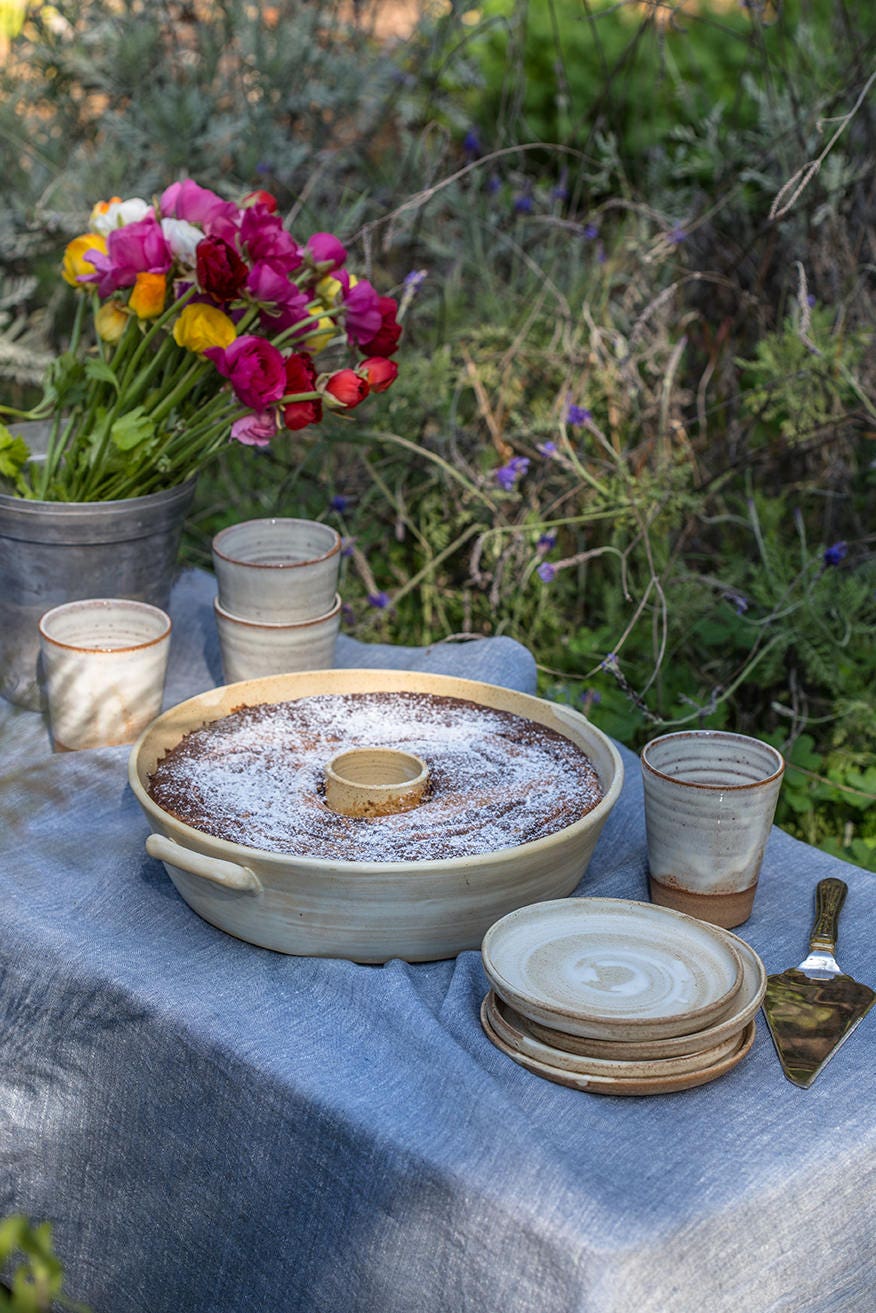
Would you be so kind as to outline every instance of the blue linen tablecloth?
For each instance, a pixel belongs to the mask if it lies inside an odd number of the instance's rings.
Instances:
[[[364,966],[345,961],[286,957],[234,940],[197,918],[142,846],[149,827],[126,783],[127,747],[53,756],[44,718],[3,704],[0,714],[0,1216],[15,1210],[52,1222],[70,1293],[100,1313],[530,1313],[871,1313],[876,1303],[876,1015],[871,1014],[808,1092],[785,1081],[763,1022],[750,1055],[726,1077],[698,1089],[645,1099],[594,1096],[557,1086],[523,1070],[490,1044],[477,1019],[487,982],[477,951],[435,964]],[[741,930],[772,972],[800,960],[806,951],[816,881],[829,873],[848,881],[838,960],[855,978],[876,983],[876,877],[830,858],[773,830],[752,918]],[[532,692],[536,672],[529,652],[506,638],[420,649],[370,647],[341,638],[337,664],[394,666],[463,675]],[[626,782],[579,892],[594,895],[647,899],[641,784],[636,759],[625,751]],[[176,586],[168,705],[221,682],[208,575],[190,571]]]

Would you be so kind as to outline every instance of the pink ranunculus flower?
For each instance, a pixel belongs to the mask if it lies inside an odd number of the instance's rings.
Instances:
[[[173,253],[153,213],[143,219],[113,230],[108,234],[106,254],[96,251],[88,252],[87,256],[97,272],[80,281],[96,282],[99,295],[104,299],[120,288],[133,286],[139,273],[166,273],[172,265]]]
[[[349,339],[358,344],[368,342],[375,337],[382,324],[382,315],[378,293],[367,280],[363,279],[344,291],[345,322]]]
[[[279,271],[268,262],[260,261],[253,266],[247,278],[246,291],[262,308],[262,327],[269,333],[279,332],[305,320],[310,314],[307,296],[291,282],[286,274]]]
[[[254,410],[262,411],[282,397],[285,386],[285,361],[279,350],[264,339],[250,334],[245,334],[233,341],[227,348],[215,347],[206,349],[202,354],[212,360],[220,374],[230,381],[235,394],[242,404]]]
[[[240,212],[234,204],[224,200],[215,193],[189,179],[173,184],[164,191],[159,202],[160,213],[164,217],[181,219],[201,227],[206,234],[220,237],[230,244],[234,244],[239,222]]]
[[[279,272],[290,274],[300,267],[303,261],[302,253],[296,241],[284,227],[280,216],[270,212],[263,204],[244,209],[241,213],[239,245],[253,263],[263,262],[269,264]]]
[[[320,272],[331,272],[341,267],[347,259],[347,251],[340,241],[333,234],[320,232],[312,235],[308,240],[305,247],[305,253]]]
[[[272,410],[256,411],[236,421],[231,427],[231,438],[245,445],[260,447],[267,447],[277,431],[277,419],[276,412]]]

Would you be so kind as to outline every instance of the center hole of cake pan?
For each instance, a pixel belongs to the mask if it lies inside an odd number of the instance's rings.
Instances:
[[[325,801],[330,809],[340,814],[356,817],[376,817],[409,810],[421,802],[428,780],[428,768],[422,759],[413,754],[391,749],[363,747],[346,751],[331,759],[325,767]]]

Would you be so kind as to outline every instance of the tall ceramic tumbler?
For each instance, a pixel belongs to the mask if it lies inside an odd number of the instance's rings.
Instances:
[[[764,851],[773,821],[785,765],[780,752],[758,739],[728,732],[703,730],[672,733],[650,741],[641,752],[651,901],[728,929],[743,924],[751,915]]]
[[[75,750],[131,743],[161,711],[171,635],[171,619],[161,608],[129,599],[86,599],[60,605],[44,613],[39,623],[41,659],[46,686],[52,735],[56,751]]]

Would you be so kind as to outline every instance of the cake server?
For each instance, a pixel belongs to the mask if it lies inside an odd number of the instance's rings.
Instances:
[[[876,991],[840,971],[835,958],[839,914],[847,893],[847,885],[839,879],[829,877],[819,882],[816,889],[816,915],[809,942],[810,953],[799,966],[768,977],[763,1009],[784,1073],[790,1081],[804,1088],[810,1086],[828,1061],[862,1020],[876,999]]]

